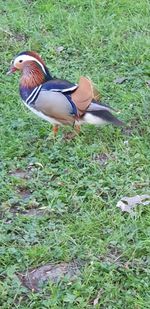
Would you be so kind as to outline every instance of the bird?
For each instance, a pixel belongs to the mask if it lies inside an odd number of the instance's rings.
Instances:
[[[16,55],[12,61],[7,76],[20,70],[21,74],[19,89],[20,95],[26,107],[38,116],[52,124],[54,136],[56,136],[58,131],[59,126],[66,125],[74,125],[78,133],[80,130],[80,125],[85,124],[91,124],[95,125],[108,124],[110,123],[117,126],[122,126],[125,124],[111,113],[116,110],[106,104],[99,102],[99,93],[90,79],[83,76],[80,77],[78,84],[65,80],[53,77],[40,55],[34,51],[23,51]]]

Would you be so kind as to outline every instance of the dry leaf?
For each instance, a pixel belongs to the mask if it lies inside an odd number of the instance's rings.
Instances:
[[[98,304],[100,297],[103,292],[103,289],[101,288],[98,293],[96,298],[94,299],[93,304],[95,306]]]
[[[59,53],[61,53],[64,49],[64,47],[62,46],[60,46],[56,48],[56,52]]]
[[[150,203],[150,195],[137,195],[133,197],[124,197],[118,202],[116,206],[120,208],[124,212],[129,212],[129,213],[133,212],[133,209],[136,205],[141,204],[145,206],[145,205],[149,205]]]
[[[119,84],[121,84],[125,82],[126,80],[127,82],[127,78],[125,77],[121,77],[116,79],[115,78],[114,83]]]
[[[43,168],[43,165],[39,162],[35,162],[33,163],[29,163],[28,169],[32,169],[32,167]]]
[[[150,80],[149,80],[146,82],[147,86],[149,86],[150,88]]]

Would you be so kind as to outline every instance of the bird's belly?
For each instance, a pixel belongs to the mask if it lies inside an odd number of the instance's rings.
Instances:
[[[91,114],[90,112],[86,112],[84,116],[79,120],[79,124],[81,125],[82,124],[86,124],[101,125],[106,124],[106,121],[101,118]]]
[[[38,111],[24,102],[25,106],[35,114],[39,117],[51,123],[52,124],[56,124],[61,125],[61,122],[60,122],[54,118],[49,116],[44,115],[42,112]]]

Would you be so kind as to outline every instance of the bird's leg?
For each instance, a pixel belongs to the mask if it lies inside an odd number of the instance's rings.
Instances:
[[[59,127],[56,123],[56,125],[53,125],[53,131],[54,137],[56,137],[58,132]]]
[[[80,132],[80,125],[78,119],[79,121],[79,116],[76,116],[73,126],[76,134],[78,135]]]
[[[74,127],[76,133],[79,134],[80,132],[80,125],[79,124],[75,124]]]

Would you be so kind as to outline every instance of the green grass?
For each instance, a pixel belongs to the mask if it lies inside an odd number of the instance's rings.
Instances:
[[[0,173],[1,181],[0,188],[1,210],[1,271],[0,299],[2,309],[17,308],[87,309],[94,308],[93,303],[100,289],[102,290],[98,304],[95,308],[114,309],[143,309],[150,308],[149,284],[150,280],[149,262],[150,252],[150,207],[137,207],[135,217],[122,213],[115,205],[121,197],[149,193],[149,112],[150,91],[146,83],[150,78],[149,61],[150,5],[148,0],[121,0],[101,1],[95,0],[41,1],[9,0],[0,2],[1,19],[0,34],[1,50],[0,57],[1,77],[0,86],[1,90],[0,143]],[[104,101],[121,110],[120,118],[131,127],[130,135],[112,126],[97,128],[91,126],[83,127],[81,135],[70,141],[65,140],[61,130],[55,142],[48,122],[44,122],[25,109],[18,95],[18,76],[7,77],[5,74],[13,57],[19,52],[28,49],[32,49],[40,53],[53,74],[77,82],[80,75],[89,76],[100,90]],[[22,286],[17,278],[16,273],[51,262],[68,262],[76,259],[86,261],[79,277],[70,284],[64,279],[57,284],[48,283],[43,288],[41,293],[33,293]],[[24,215],[23,211],[43,207],[44,215],[30,216],[27,211]],[[113,82],[118,77],[128,77],[127,81],[120,85]],[[100,158],[107,154],[107,161],[105,165],[101,165]],[[16,170],[25,171],[25,177],[18,177]],[[59,54],[55,49],[63,45],[63,51]],[[71,127],[62,131],[72,131]]]

